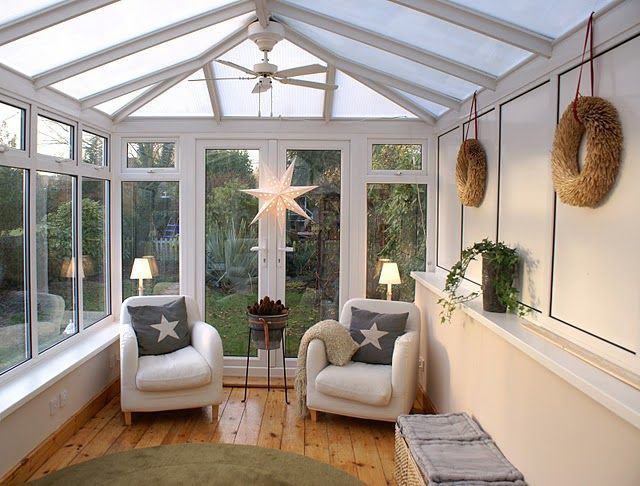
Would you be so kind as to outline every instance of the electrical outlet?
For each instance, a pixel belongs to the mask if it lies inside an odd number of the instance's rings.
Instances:
[[[419,360],[418,367],[420,370],[424,370],[425,366],[425,362],[424,358],[420,357]]]
[[[67,405],[68,399],[68,393],[67,389],[63,389],[59,394],[59,407],[62,408]]]
[[[57,412],[59,408],[59,398],[57,395],[56,397],[51,399],[49,402],[49,406],[50,416],[54,416]]]

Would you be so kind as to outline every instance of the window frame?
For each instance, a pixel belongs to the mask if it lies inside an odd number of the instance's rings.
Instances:
[[[140,176],[144,174],[154,174],[172,176],[178,179],[181,173],[180,160],[180,141],[179,137],[148,137],[123,137],[121,140],[121,174]],[[128,147],[129,143],[174,143],[175,164],[173,167],[161,168],[156,168],[152,167],[146,168],[134,168],[128,167]]]
[[[426,139],[417,139],[373,138],[367,139],[367,176],[377,175],[378,176],[392,176],[396,177],[417,176],[428,176],[427,158],[428,142]],[[415,170],[410,170],[404,169],[400,170],[394,169],[373,169],[373,145],[421,145],[421,159],[422,165],[421,169]]]
[[[31,105],[15,98],[10,97],[0,93],[0,103],[14,107],[23,110],[24,116],[22,121],[21,134],[22,136],[23,148],[19,148],[9,147],[3,154],[11,153],[16,154],[29,155],[30,139],[29,135],[30,129],[30,113]]]
[[[54,167],[58,165],[62,167],[67,166],[76,166],[78,159],[78,122],[57,113],[45,109],[37,108],[32,111],[32,132],[33,140],[32,144],[33,152],[33,156],[38,160],[49,164],[54,163]],[[40,116],[55,122],[66,124],[72,128],[71,139],[71,154],[74,158],[64,158],[38,153],[38,120]],[[53,169],[50,171],[57,172],[61,169]]]
[[[111,172],[111,137],[105,131],[95,128],[94,126],[83,123],[79,123],[78,131],[79,135],[78,140],[78,166],[93,170],[97,172]],[[95,165],[84,162],[82,153],[83,149],[82,145],[83,141],[82,136],[84,132],[103,138],[105,140],[104,161],[104,165]],[[104,176],[95,175],[99,178]]]

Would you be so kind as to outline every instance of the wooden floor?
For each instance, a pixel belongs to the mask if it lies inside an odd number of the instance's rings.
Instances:
[[[310,419],[300,420],[296,417],[292,389],[289,394],[290,405],[285,405],[283,388],[269,391],[263,388],[249,389],[247,403],[242,403],[243,389],[239,387],[225,388],[225,401],[220,405],[218,420],[210,423],[209,410],[205,408],[170,412],[138,413],[133,415],[133,424],[129,427],[124,426],[120,407],[119,396],[115,397],[45,462],[30,479],[40,478],[50,472],[97,457],[134,448],[150,447],[165,444],[209,442],[257,445],[301,454],[332,465],[358,478],[368,485],[393,484],[394,427],[392,423],[370,421],[326,414],[322,414],[315,424]]]

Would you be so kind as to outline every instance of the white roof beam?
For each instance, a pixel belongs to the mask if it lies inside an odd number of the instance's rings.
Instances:
[[[119,122],[154,99],[192,74],[194,72],[189,72],[166,80],[144,93],[140,95],[121,108],[113,114],[112,119],[115,124]]]
[[[152,84],[170,79],[185,73],[191,73],[199,69],[205,64],[222,55],[246,39],[247,26],[243,26],[209,49],[197,57],[182,62],[115,86],[81,99],[82,109],[85,109],[100,104],[109,100]]]
[[[402,57],[438,70],[494,91],[498,80],[495,77],[466,65],[459,63],[424,50],[337,19],[314,12],[297,6],[277,2],[270,5],[273,12],[337,34]]]
[[[0,26],[0,45],[3,45],[65,21],[113,3],[118,0],[67,0],[60,3],[56,4],[44,9],[38,10],[29,15],[16,19],[13,21]]]
[[[269,18],[270,14],[268,9],[266,0],[255,0],[255,9],[257,17],[261,27],[266,28],[269,23]]]
[[[332,117],[334,96],[335,90],[330,89],[325,91],[324,98],[323,117],[326,122],[330,121]],[[336,72],[335,66],[328,64],[327,68],[326,79],[326,83],[331,85],[335,84]]]
[[[427,124],[432,125],[436,125],[436,117],[426,110],[395,92],[387,87],[383,86],[364,78],[345,71],[345,73],[349,75],[364,85],[415,115]]]
[[[83,57],[37,75],[33,78],[36,88],[42,88],[108,63],[170,40],[253,11],[254,7],[253,2],[246,0],[225,6],[159,29],[123,42],[100,51]]]
[[[220,122],[222,114],[221,111],[221,106],[218,95],[214,80],[215,76],[214,70],[211,62],[209,62],[204,65],[203,70],[206,83],[214,117],[217,122]]]
[[[461,101],[442,93],[400,78],[371,68],[355,62],[347,60],[319,46],[306,37],[285,24],[286,34],[286,38],[312,54],[328,63],[333,64],[336,68],[368,79],[383,85],[387,85],[395,87],[401,90],[449,108],[459,110],[461,105]]]
[[[487,36],[548,58],[552,56],[552,40],[544,36],[514,25],[480,13],[470,9],[441,0],[389,0],[395,3],[474,31]]]

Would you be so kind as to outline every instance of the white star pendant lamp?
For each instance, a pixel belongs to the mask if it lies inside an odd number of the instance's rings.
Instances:
[[[240,190],[264,201],[258,212],[250,224],[252,224],[269,214],[274,214],[280,228],[284,228],[284,221],[286,214],[286,210],[290,210],[307,219],[311,219],[301,206],[294,199],[318,187],[317,185],[309,186],[291,186],[295,163],[293,161],[279,180],[275,177],[267,167],[261,167],[267,181],[267,186],[256,189]]]

